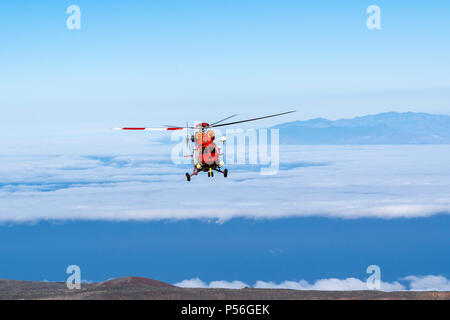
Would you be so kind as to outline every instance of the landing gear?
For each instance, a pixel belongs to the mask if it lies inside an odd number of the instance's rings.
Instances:
[[[191,177],[197,175],[199,171],[198,170],[197,168],[194,168],[194,170],[192,174],[186,173],[186,178],[188,182],[191,181]]]
[[[218,168],[209,168],[207,172],[208,172],[208,177],[210,178],[214,177],[214,171],[216,171],[223,174],[224,178],[227,178],[228,174],[228,169],[223,170],[223,171]],[[199,174],[199,170],[195,168],[193,173],[192,174],[186,173],[186,178],[188,182],[191,181],[191,177]],[[206,171],[205,169],[204,171]]]
[[[228,174],[228,169],[226,169],[223,171],[222,171],[219,169],[214,169],[214,170],[223,174],[224,178],[226,178]]]

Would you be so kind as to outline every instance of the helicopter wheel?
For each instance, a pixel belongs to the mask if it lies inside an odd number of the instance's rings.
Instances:
[[[191,177],[189,173],[186,173],[186,178],[188,182],[191,180]]]
[[[208,177],[211,177],[211,173],[209,171],[208,173]]]
[[[224,178],[226,178],[228,174],[228,169],[225,169],[223,172]]]

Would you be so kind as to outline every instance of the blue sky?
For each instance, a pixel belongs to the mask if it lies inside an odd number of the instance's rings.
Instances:
[[[280,174],[270,177],[259,176],[258,168],[231,167],[230,178],[211,181],[202,176],[187,185],[182,174],[190,167],[170,163],[170,146],[160,145],[145,135],[110,131],[117,126],[156,126],[197,120],[212,121],[237,113],[244,117],[297,109],[297,114],[258,123],[262,127],[289,121],[319,117],[335,119],[389,111],[410,111],[450,114],[450,41],[450,3],[443,1],[225,1],[78,1],[8,1],[0,5],[0,278],[39,280],[64,280],[67,264],[79,264],[86,280],[99,281],[118,276],[139,275],[173,283],[191,280],[201,287],[215,280],[287,285],[283,281],[297,281],[296,287],[322,279],[341,278],[340,287],[360,288],[350,276],[364,281],[368,264],[379,264],[390,288],[450,288],[448,231],[450,154],[447,146],[382,146],[330,147],[292,146],[283,148]],[[382,30],[372,32],[366,28],[366,8],[373,3],[381,7]],[[71,31],[66,28],[66,8],[73,3],[81,7],[82,30]],[[205,201],[198,200],[198,190],[211,190],[214,197]]]
[[[448,38],[450,5],[443,1],[378,1],[382,14],[382,31],[371,31],[366,28],[366,8],[373,2],[361,1],[321,1],[312,3],[300,1],[229,1],[225,3],[206,1],[81,1],[25,1],[3,2],[0,6],[0,39],[2,43],[0,54],[0,78],[2,115],[1,132],[3,136],[36,135],[97,130],[124,125],[160,125],[168,122],[183,123],[205,117],[209,120],[235,113],[250,115],[297,108],[299,112],[285,120],[305,119],[319,116],[333,119],[386,111],[418,111],[449,114],[450,64],[448,60],[450,49]],[[82,29],[77,31],[66,30],[66,7],[74,2],[82,9]]]

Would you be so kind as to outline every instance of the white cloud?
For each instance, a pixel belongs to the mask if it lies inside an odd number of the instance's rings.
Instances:
[[[450,291],[450,280],[443,276],[428,275],[426,276],[409,276],[402,279],[409,282],[411,290],[418,291]]]
[[[208,288],[208,285],[204,282],[202,281],[198,278],[192,278],[194,279],[184,280],[173,285],[184,288]]]
[[[185,280],[173,285],[184,288],[216,288],[239,289],[250,287],[262,289],[279,289],[325,291],[354,291],[369,290],[365,281],[355,278],[337,279],[333,278],[327,279],[321,279],[311,284],[305,280],[295,281],[286,281],[279,283],[261,281],[257,281],[253,286],[247,284],[240,281],[213,281],[208,284],[198,278]],[[415,276],[410,276],[391,282],[381,282],[381,287],[380,291],[403,291],[407,290],[416,291],[450,291],[450,280],[442,276],[437,276],[430,275],[421,277]],[[404,285],[400,282],[406,282]]]
[[[213,281],[208,284],[204,282],[198,278],[192,278],[194,279],[184,280],[173,285],[184,288],[214,288],[237,289],[241,289],[247,287],[248,287],[248,285],[240,281],[234,281],[230,282],[226,281]]]
[[[257,288],[283,289],[302,290],[336,291],[347,291],[364,290],[368,290],[366,282],[355,278],[337,279],[332,278],[330,279],[323,279],[319,280],[312,284],[308,283],[307,281],[303,280],[297,282],[291,281],[286,281],[279,284],[271,282],[257,281],[254,287]],[[393,291],[404,290],[404,286],[397,282],[390,283],[382,282],[381,285],[381,291]]]
[[[221,221],[237,217],[256,218],[272,218],[318,216],[349,218],[371,217],[380,218],[401,218],[424,217],[450,212],[450,149],[446,146],[290,146],[281,148],[281,162],[282,168],[276,176],[261,176],[258,169],[230,167],[229,177],[225,179],[218,175],[210,180],[204,174],[193,178],[190,183],[185,182],[184,172],[191,170],[190,166],[176,166],[170,162],[170,146],[159,146],[141,141],[133,145],[127,140],[121,140],[114,135],[115,143],[102,141],[101,145],[87,143],[88,149],[76,144],[73,150],[58,144],[63,149],[52,149],[51,142],[43,152],[35,148],[25,149],[16,147],[0,154],[0,222],[17,221],[81,219],[86,220],[111,220],[214,219]]]
[[[248,287],[248,285],[240,281],[234,281],[230,282],[224,281],[214,281],[209,284],[210,289],[211,288],[224,288],[237,289],[241,289],[247,287]]]

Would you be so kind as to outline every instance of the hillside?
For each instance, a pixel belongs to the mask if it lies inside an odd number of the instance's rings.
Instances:
[[[248,300],[256,299],[261,300],[303,300],[338,299],[357,300],[361,299],[368,300],[374,299],[413,300],[427,300],[431,299],[444,300],[450,300],[450,292],[413,292],[409,291],[395,292],[361,291],[306,291],[245,288],[241,290],[219,289],[197,289],[181,288],[150,279],[135,277],[126,277],[99,283],[82,284],[81,290],[67,290],[65,283],[57,282],[40,282],[5,280],[0,280],[0,300],[39,299],[51,300],[55,299],[72,300],[93,300],[116,299],[124,300],[135,299],[162,300]]]

